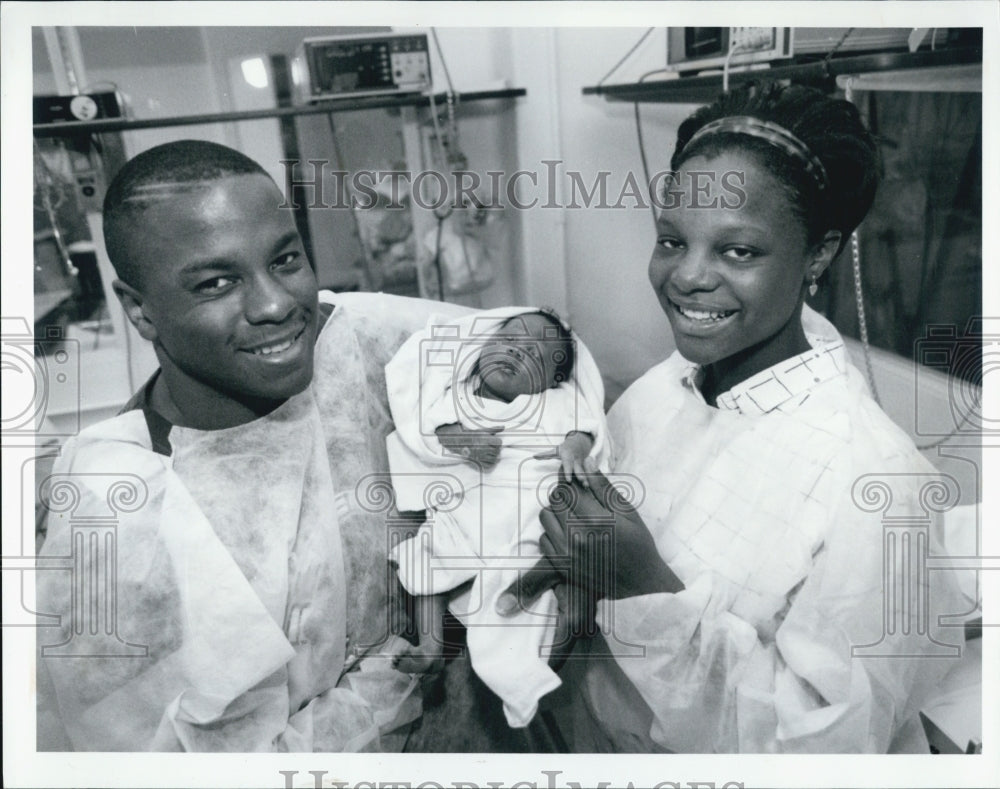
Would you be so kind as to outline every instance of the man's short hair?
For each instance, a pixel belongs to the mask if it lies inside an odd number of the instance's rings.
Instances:
[[[128,229],[154,201],[157,186],[183,188],[184,186],[208,182],[235,175],[260,174],[271,177],[258,163],[238,151],[217,143],[201,140],[181,140],[160,145],[139,154],[125,164],[110,184],[103,203],[103,231],[108,255],[119,279],[134,287],[138,287],[141,279],[138,268],[125,251],[124,238]]]

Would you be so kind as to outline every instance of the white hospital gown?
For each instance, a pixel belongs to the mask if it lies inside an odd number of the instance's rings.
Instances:
[[[628,389],[609,413],[609,428],[615,448],[615,471],[635,474],[645,486],[645,497],[637,508],[654,537],[660,555],[686,585],[681,593],[646,595],[600,603],[604,637],[589,644],[589,658],[575,680],[584,684],[574,718],[574,750],[706,752],[879,752],[920,747],[915,709],[921,695],[954,662],[930,657],[955,651],[941,645],[961,643],[961,630],[938,628],[937,613],[961,613],[948,576],[932,573],[927,637],[907,640],[904,657],[853,657],[851,648],[880,642],[886,616],[896,616],[896,638],[917,625],[920,610],[883,612],[883,529],[880,512],[865,511],[851,493],[857,479],[869,473],[889,480],[894,514],[929,522],[930,552],[938,548],[935,514],[920,491],[937,476],[907,438],[872,401],[858,372],[848,364],[842,341],[828,322],[807,309],[803,319],[812,350],[767,369],[719,397],[717,409],[706,404],[695,385],[699,371],[678,354],[652,369]]]
[[[468,629],[468,650],[476,674],[503,700],[507,722],[514,727],[526,726],[535,714],[541,697],[562,684],[547,662],[547,650],[551,646],[557,612],[554,594],[550,591],[512,617],[502,617],[495,612],[496,599],[521,572],[533,566],[541,554],[538,541],[543,532],[538,515],[557,479],[559,460],[535,460],[533,455],[555,449],[572,429],[587,431],[598,439],[594,458],[603,458],[605,428],[600,407],[603,391],[590,354],[577,342],[577,363],[589,371],[536,395],[522,395],[508,403],[477,397],[469,378],[454,384],[452,373],[465,369],[461,353],[473,359],[479,349],[474,343],[464,347],[450,369],[436,376],[417,364],[417,349],[426,349],[429,331],[420,333],[402,348],[387,369],[390,402],[397,431],[388,440],[390,468],[401,509],[427,509],[429,518],[415,536],[392,551],[403,586],[414,595],[445,593],[471,580],[472,586],[450,601],[449,609]],[[484,472],[443,452],[433,435],[433,426],[455,422],[472,429],[503,425],[503,448],[496,466]],[[524,309],[508,308],[486,312],[458,324],[460,330],[478,319],[480,330],[489,335],[503,319]],[[414,409],[414,399],[426,405],[422,410]]]
[[[168,449],[159,448],[143,410],[132,410],[87,429],[65,446],[52,478],[67,484],[50,492],[53,509],[41,562],[69,567],[61,558],[81,555],[77,543],[99,527],[114,540],[112,591],[114,639],[97,639],[75,630],[98,622],[79,613],[69,570],[40,570],[37,594],[41,613],[61,615],[59,627],[40,627],[38,641],[47,652],[40,660],[39,750],[172,751],[356,751],[400,746],[389,734],[421,712],[413,681],[390,667],[394,638],[386,628],[389,618],[385,515],[364,510],[352,499],[365,476],[385,468],[384,439],[391,426],[383,401],[381,366],[413,327],[384,318],[400,305],[361,302],[358,309],[336,308],[317,339],[314,384],[265,417],[231,429],[204,431],[167,426]],[[116,481],[135,484],[134,500]],[[112,502],[118,511],[110,528],[99,520],[113,514]]]

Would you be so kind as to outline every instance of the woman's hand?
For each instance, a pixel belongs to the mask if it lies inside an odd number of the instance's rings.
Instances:
[[[652,537],[639,515],[607,478],[600,471],[588,474],[589,487],[568,481],[560,471],[560,480],[550,497],[550,506],[542,510],[540,518],[545,532],[539,541],[545,557],[537,566],[522,575],[498,599],[497,612],[506,616],[532,601],[555,583],[554,576],[560,576],[571,585],[592,593],[595,598],[617,599],[653,593],[676,593],[685,587],[660,557]]]
[[[440,443],[447,451],[457,455],[470,464],[488,470],[497,464],[503,441],[496,435],[504,428],[468,429],[457,422],[436,427],[435,433]]]
[[[559,671],[572,652],[576,641],[582,637],[590,638],[596,635],[598,631],[596,620],[596,606],[597,602],[589,592],[561,582],[561,577],[553,589],[557,604],[557,617],[549,653],[548,664],[555,671]]]

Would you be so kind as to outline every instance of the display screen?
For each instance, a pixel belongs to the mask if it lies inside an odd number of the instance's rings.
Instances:
[[[394,86],[390,62],[388,45],[384,42],[368,43],[343,42],[334,44],[329,44],[313,51],[319,84],[321,90],[337,93],[371,89],[390,88]]]
[[[690,59],[724,54],[727,50],[728,28],[700,27],[686,27],[684,31],[685,57]]]
[[[307,39],[303,44],[308,68],[311,95],[333,97],[356,93],[372,93],[406,91],[420,91],[430,86],[430,68],[426,34],[409,36],[357,37],[338,39]]]
[[[672,27],[667,30],[667,56],[668,63],[676,65],[694,61],[705,60],[720,56],[724,56],[728,50],[730,29],[714,27]]]

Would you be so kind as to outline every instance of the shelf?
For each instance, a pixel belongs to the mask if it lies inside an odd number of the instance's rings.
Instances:
[[[856,75],[842,75],[837,78],[837,86],[843,89],[848,86],[857,91],[931,92],[958,93],[982,92],[982,66],[979,62],[946,66],[860,74]]]
[[[280,107],[258,110],[131,120],[118,118],[84,122],[71,122],[52,124],[34,124],[33,129],[35,137],[56,137],[192,125],[196,125],[343,112],[348,111],[406,107],[431,107],[431,95],[414,93],[403,95],[355,97],[323,101],[301,106]],[[511,88],[463,93],[454,95],[456,103],[466,103],[490,100],[500,100],[518,98],[526,95],[526,88]],[[444,106],[447,98],[445,92],[433,96],[435,103]]]
[[[879,53],[836,57],[830,59],[781,65],[765,69],[731,70],[729,76],[730,86],[757,79],[784,80],[811,85],[833,91],[836,87],[836,80],[839,76],[903,71],[978,63],[982,63],[982,46],[932,51]],[[722,72],[704,75],[655,80],[637,83],[584,87],[583,94],[601,96],[610,101],[649,103],[684,103],[701,104],[713,101],[722,91]]]

